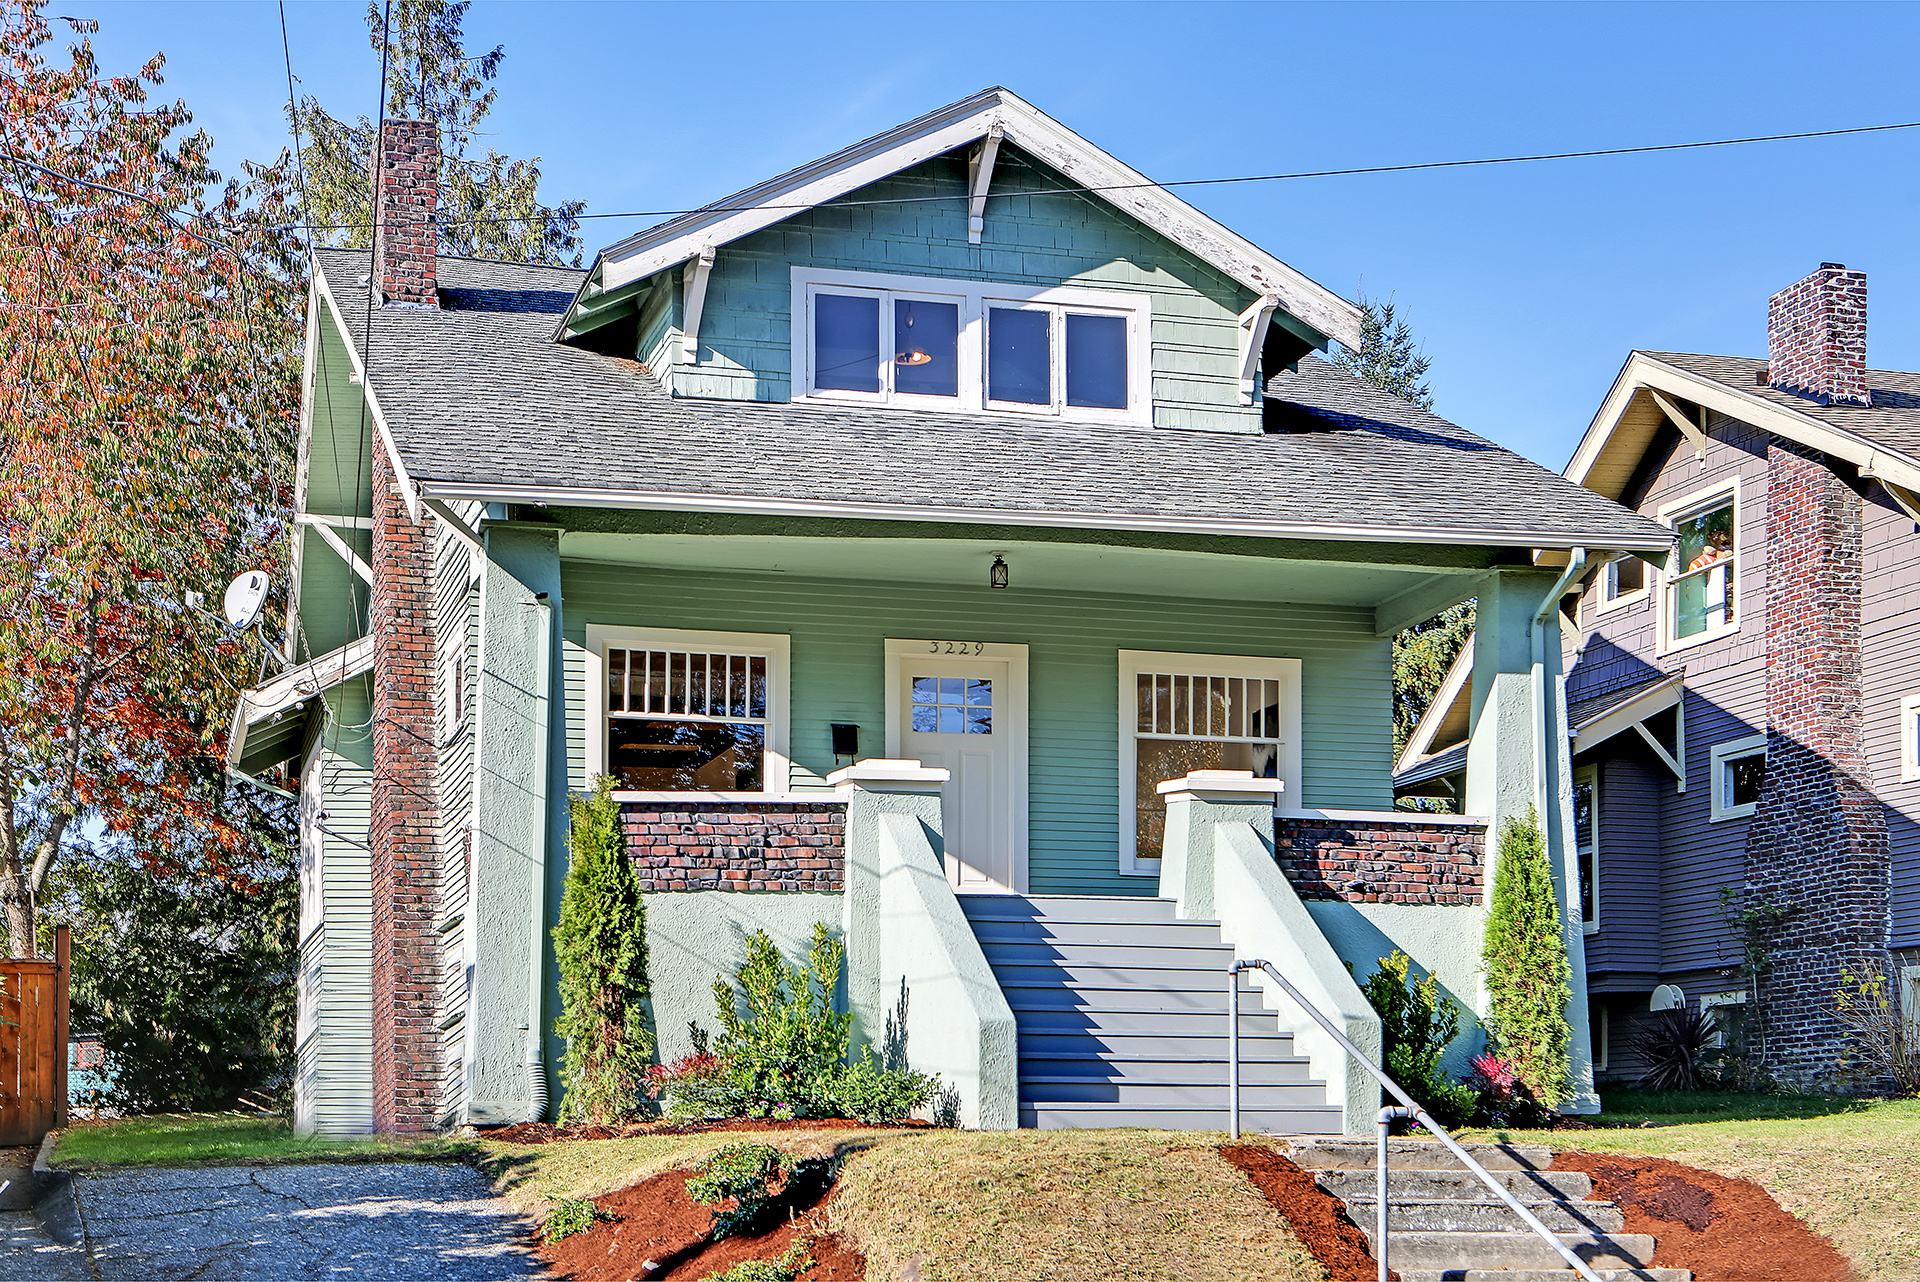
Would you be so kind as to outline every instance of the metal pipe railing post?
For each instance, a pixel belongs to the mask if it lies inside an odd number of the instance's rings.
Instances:
[[[1240,1139],[1240,1120],[1238,996],[1238,976],[1241,968],[1236,964],[1227,968],[1229,1048],[1228,1078],[1230,1125],[1230,1137],[1235,1140]]]
[[[1497,1180],[1375,1063],[1368,1058],[1271,963],[1264,960],[1235,960],[1229,970],[1234,979],[1230,1052],[1234,1100],[1234,1121],[1237,1129],[1238,1034],[1237,1023],[1237,975],[1241,970],[1261,969],[1347,1053],[1376,1079],[1389,1094],[1401,1102],[1409,1116],[1434,1135],[1535,1233],[1545,1240],[1584,1282],[1601,1282],[1594,1270],[1519,1202],[1506,1185]]]
[[[1388,1176],[1390,1123],[1397,1119],[1414,1120],[1412,1111],[1401,1107],[1388,1106],[1381,1109],[1377,1117],[1376,1204],[1376,1228],[1374,1250],[1377,1262],[1378,1282],[1389,1282],[1388,1243]]]

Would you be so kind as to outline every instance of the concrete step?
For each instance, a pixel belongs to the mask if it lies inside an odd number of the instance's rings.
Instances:
[[[1396,1169],[1388,1168],[1388,1194],[1390,1202],[1405,1199],[1432,1200],[1447,1199],[1476,1201],[1493,1196],[1476,1174],[1463,1169],[1447,1170]],[[1547,1170],[1489,1170],[1489,1175],[1523,1200],[1588,1200],[1592,1192],[1592,1179],[1584,1173]],[[1316,1171],[1316,1178],[1322,1188],[1344,1199],[1373,1198],[1377,1180],[1374,1171],[1337,1169]]]
[[[1176,905],[1172,899],[1144,896],[1026,896],[961,894],[956,896],[963,911],[971,922],[1011,920],[1174,922]]]
[[[1022,1073],[1018,1082],[1021,1102],[1056,1104],[1112,1103],[1138,1107],[1173,1107],[1217,1110],[1224,1118],[1229,1106],[1226,1086],[1183,1083],[1151,1083],[1056,1076],[1032,1077]],[[1324,1083],[1317,1081],[1267,1084],[1243,1083],[1240,1092],[1243,1111],[1251,1109],[1267,1110],[1317,1106],[1325,1101]]]
[[[984,918],[971,922],[979,942],[1011,945],[1047,943],[1066,947],[1112,945],[1159,947],[1194,947],[1220,951],[1222,947],[1217,923],[1202,921],[1086,921],[1015,918]]]
[[[1306,1140],[1290,1147],[1289,1155],[1296,1165],[1311,1169],[1373,1169],[1377,1149],[1374,1141],[1350,1139]],[[1461,1146],[1488,1171],[1550,1169],[1554,1157],[1550,1147],[1531,1145],[1469,1143]],[[1463,1170],[1468,1169],[1437,1140],[1389,1139],[1388,1169]]]
[[[1507,1204],[1490,1195],[1480,1200],[1457,1198],[1397,1200],[1389,1193],[1389,1231],[1476,1232],[1513,1232],[1525,1230],[1525,1225]],[[1625,1215],[1613,1202],[1521,1199],[1523,1206],[1553,1232],[1616,1234],[1625,1230]],[[1350,1217],[1371,1227],[1375,1222],[1375,1201],[1369,1197],[1344,1198]]]
[[[1013,982],[1044,982],[1122,988],[1166,986],[1213,992],[1221,1002],[1225,1002],[1225,965],[1232,955],[1223,951],[1219,964],[1193,964],[1185,960],[1195,955],[1210,956],[1209,950],[1142,950],[1150,954],[1136,964],[1114,965],[1111,958],[1085,959],[1066,957],[1038,960],[1008,960],[989,955],[989,963],[1002,984]],[[1240,987],[1243,994],[1258,994],[1243,978]]]
[[[1088,1129],[1131,1127],[1178,1130],[1226,1130],[1229,1118],[1225,1108],[1147,1108],[1124,1104],[1078,1103],[1021,1103],[1020,1126],[1045,1129]],[[1274,1134],[1341,1134],[1342,1114],[1338,1106],[1318,1105],[1308,1108],[1277,1110],[1242,1110],[1242,1126],[1245,1131]]]
[[[1066,963],[1102,966],[1119,971],[1138,970],[1175,970],[1214,974],[1220,978],[1219,988],[1224,989],[1224,970],[1236,955],[1224,946],[1185,944],[1163,946],[1133,942],[1065,944],[1035,939],[998,940],[982,937],[976,926],[976,937],[989,964],[996,967],[1019,965],[1056,966]]]
[[[1441,1276],[1454,1276],[1472,1270],[1552,1270],[1557,1267],[1565,1274],[1571,1274],[1559,1253],[1531,1231],[1522,1233],[1469,1232],[1390,1232],[1389,1265],[1404,1276],[1413,1270],[1437,1270]],[[1647,1234],[1620,1234],[1560,1233],[1555,1235],[1589,1265],[1614,1269],[1641,1269],[1651,1261],[1655,1240]],[[1371,1223],[1360,1224],[1371,1242]]]
[[[1198,1014],[1218,1014],[1224,1020],[1227,1003],[1225,992],[1172,985],[1139,984],[1122,987],[1066,984],[1058,981],[1025,980],[1009,981],[1003,979],[999,985],[1010,1006],[1017,1010],[1079,1009],[1164,1010]],[[1256,994],[1243,992],[1240,1009],[1244,1015],[1262,1015],[1271,1022],[1274,1014],[1263,1010]]]
[[[1080,1080],[1121,1080],[1133,1083],[1181,1083],[1225,1089],[1229,1075],[1224,1057],[1207,1060],[1161,1057],[1028,1054],[1023,1046],[1018,1062],[1021,1079]],[[1243,1086],[1302,1083],[1310,1080],[1310,1065],[1304,1057],[1258,1060],[1242,1059],[1241,1079]]]
[[[1031,1034],[1166,1036],[1209,1039],[1224,1053],[1228,1031],[1226,1011],[1203,1012],[1189,1009],[1080,1007],[1057,1005],[1030,1007],[1010,1003],[1022,1041]],[[1271,1013],[1242,1012],[1239,1026],[1243,1039],[1277,1036],[1277,1021]]]
[[[1403,1282],[1578,1282],[1579,1275],[1571,1269],[1547,1270],[1478,1270],[1401,1270],[1395,1267]],[[1694,1282],[1691,1270],[1663,1268],[1625,1269],[1603,1269],[1592,1270],[1602,1282]]]
[[[1226,1049],[1223,1026],[1221,1033],[1198,1036],[1174,1033],[1140,1035],[1097,1031],[1043,1032],[1022,1033],[1018,1051],[1023,1058],[1095,1060],[1109,1058],[1124,1060],[1167,1059],[1176,1063],[1225,1065]],[[1240,1050],[1243,1066],[1259,1063],[1306,1063],[1306,1057],[1295,1054],[1290,1034],[1273,1032],[1270,1025],[1263,1033],[1242,1037]]]

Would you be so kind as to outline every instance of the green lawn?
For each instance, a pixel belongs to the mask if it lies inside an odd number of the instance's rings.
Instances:
[[[312,1161],[429,1160],[459,1157],[469,1147],[462,1142],[380,1136],[350,1139],[329,1139],[295,1136],[288,1119],[225,1113],[145,1116],[76,1124],[61,1135],[51,1159],[53,1165],[70,1170],[92,1170],[112,1167],[198,1164],[281,1163]]]
[[[1653,1155],[1759,1183],[1785,1208],[1833,1241],[1853,1262],[1866,1282],[1920,1282],[1920,1141],[1920,1100],[1867,1100],[1813,1096],[1603,1091],[1607,1128],[1582,1131],[1477,1133],[1473,1136],[1541,1143],[1564,1149]]]

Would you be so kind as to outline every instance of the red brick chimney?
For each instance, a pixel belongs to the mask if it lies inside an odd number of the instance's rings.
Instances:
[[[1772,387],[1830,405],[1868,405],[1870,397],[1866,379],[1866,275],[1837,263],[1822,263],[1816,272],[1770,298],[1768,310],[1769,359],[1768,380]]]
[[[440,157],[438,126],[432,121],[390,119],[383,122],[372,163],[372,184],[376,196],[373,244],[373,283],[383,303],[438,307],[436,258],[437,230],[435,225]]]

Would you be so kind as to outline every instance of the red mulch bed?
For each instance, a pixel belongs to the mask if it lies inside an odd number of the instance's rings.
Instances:
[[[786,1120],[737,1118],[706,1121],[664,1121],[628,1124],[616,1126],[596,1125],[558,1126],[546,1123],[523,1123],[483,1132],[486,1139],[517,1145],[540,1145],[558,1142],[617,1139],[651,1135],[671,1135],[734,1132],[834,1129],[930,1129],[933,1123],[914,1120],[905,1120],[889,1123],[866,1123],[844,1118]]]
[[[1242,1171],[1289,1223],[1302,1242],[1336,1282],[1374,1282],[1378,1269],[1365,1234],[1348,1218],[1343,1201],[1321,1189],[1314,1177],[1272,1148],[1260,1145],[1223,1145],[1218,1150],[1226,1160]],[[1399,1274],[1389,1273],[1397,1281]]]
[[[1697,1282],[1846,1282],[1857,1275],[1845,1258],[1830,1242],[1784,1210],[1757,1184],[1653,1157],[1566,1152],[1556,1154],[1552,1169],[1585,1172],[1593,1178],[1596,1197],[1617,1202],[1625,1213],[1625,1232],[1654,1234],[1656,1245],[1653,1267],[1691,1269]]]
[[[596,1220],[589,1230],[540,1246],[540,1253],[558,1276],[582,1282],[652,1282],[656,1279],[704,1279],[746,1260],[778,1261],[798,1238],[813,1236],[809,1251],[814,1264],[798,1276],[806,1282],[858,1282],[865,1277],[865,1259],[825,1228],[826,1188],[818,1185],[781,1199],[778,1212],[768,1215],[773,1225],[759,1234],[712,1240],[708,1235],[713,1207],[694,1201],[686,1191],[687,1172],[667,1172],[592,1201],[607,1220]]]

